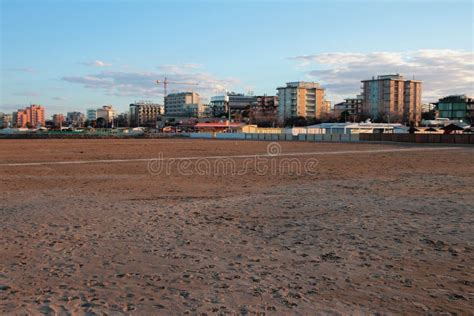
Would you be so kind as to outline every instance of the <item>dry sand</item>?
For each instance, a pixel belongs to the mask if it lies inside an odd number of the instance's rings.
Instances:
[[[0,314],[184,314],[287,314],[370,313],[409,314],[444,313],[471,314],[474,306],[474,147],[448,149],[309,156],[301,156],[299,161],[318,158],[316,174],[297,175],[293,172],[259,175],[251,165],[245,175],[180,175],[174,166],[170,174],[151,175],[144,161],[26,166],[6,166],[10,163],[149,158],[158,157],[161,151],[165,157],[265,154],[267,142],[181,140],[0,140],[0,242]],[[300,152],[359,151],[416,148],[406,145],[293,143],[281,143],[283,153]]]

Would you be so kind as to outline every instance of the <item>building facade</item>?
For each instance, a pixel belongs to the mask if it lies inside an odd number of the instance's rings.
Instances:
[[[6,128],[11,127],[13,120],[13,115],[8,113],[9,114],[0,112],[0,129],[2,128]]]
[[[89,122],[94,121],[97,119],[97,109],[87,109],[86,114],[86,118]]]
[[[237,118],[248,117],[251,110],[252,104],[257,101],[257,97],[252,95],[247,95],[243,93],[227,92],[223,95],[220,95],[211,97],[210,107],[214,117],[228,116],[230,111],[232,117]]]
[[[16,127],[21,128],[29,127],[34,128],[41,126],[45,126],[45,119],[44,115],[45,115],[44,107],[37,105],[32,105],[24,109],[19,109],[15,114],[15,121]]]
[[[131,127],[156,127],[157,120],[163,115],[162,111],[162,105],[151,103],[153,102],[141,101],[130,104],[129,108],[130,124]]]
[[[363,95],[359,95],[355,98],[348,98],[344,99],[344,102],[341,102],[334,105],[334,111],[337,116],[339,116],[344,112],[346,112],[348,116],[353,117],[361,116],[363,104]]]
[[[68,112],[66,121],[68,122],[66,123],[75,127],[82,127],[84,124],[85,120],[85,116],[83,113],[79,112]]]
[[[165,115],[169,117],[198,117],[203,115],[204,111],[204,107],[201,102],[199,93],[194,92],[181,92],[179,93],[174,93],[168,94],[165,98]]]
[[[418,124],[421,120],[421,106],[422,82],[417,80],[405,80],[400,74],[394,75],[386,75],[375,77],[369,80],[363,80],[363,109],[363,113],[374,119],[381,119],[391,121],[398,121],[406,123],[411,123]]]
[[[57,128],[60,128],[64,126],[65,124],[65,118],[63,114],[54,114],[52,118],[53,122],[53,126]]]
[[[451,120],[458,120],[470,123],[474,123],[474,98],[470,98],[465,95],[452,95],[439,99],[438,103],[436,104],[436,108],[438,112],[438,116],[441,118],[447,118]]]
[[[209,107],[211,110],[212,116],[217,117],[225,116],[227,112],[228,108],[229,100],[229,96],[226,94],[222,95],[220,95],[211,97]]]
[[[112,105],[106,105],[96,110],[96,126],[102,128],[114,127],[114,119],[116,116],[116,111],[114,110]]]
[[[256,96],[251,104],[250,109],[250,123],[265,126],[274,126],[278,121],[278,96],[265,96]]]
[[[320,119],[322,115],[327,114],[327,104],[325,98],[325,90],[318,83],[312,82],[288,82],[285,87],[281,87],[277,88],[278,92],[278,111],[279,119],[283,121],[290,118],[300,117]]]

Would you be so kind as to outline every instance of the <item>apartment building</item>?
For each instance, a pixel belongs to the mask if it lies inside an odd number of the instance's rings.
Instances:
[[[67,117],[66,119],[68,124],[72,125],[76,127],[82,127],[84,124],[85,120],[85,116],[83,113],[74,111],[75,112],[69,112],[67,113]]]
[[[87,109],[86,114],[86,118],[89,122],[91,121],[95,121],[97,118],[97,109]]]
[[[278,121],[278,96],[269,96],[265,95],[263,96],[256,96],[251,104],[250,109],[250,122],[254,124],[263,125],[272,125]]]
[[[9,114],[0,112],[0,129],[5,128],[11,127],[12,121],[13,121],[13,117],[12,114]]]
[[[311,82],[288,82],[285,87],[281,87],[277,88],[278,92],[278,113],[279,119],[283,121],[287,119],[297,117],[314,118],[319,119],[322,115],[327,113],[327,103],[325,99],[325,89],[320,86],[319,83]]]
[[[65,118],[63,114],[54,114],[52,118],[54,127],[59,128],[64,126],[65,124]]]
[[[421,105],[422,82],[417,80],[405,80],[403,76],[397,74],[393,75],[384,75],[368,80],[363,80],[363,113],[374,119],[379,119],[418,124],[421,120]]]
[[[165,115],[169,117],[199,117],[203,115],[204,111],[204,107],[200,99],[200,95],[195,92],[180,92],[178,93],[174,93],[168,94],[165,98]]]
[[[334,105],[334,111],[337,116],[341,116],[341,113],[345,112],[349,115],[347,116],[352,116],[352,117],[360,115],[362,113],[363,101],[363,95],[359,95],[355,98],[347,98],[342,102],[338,103]]]
[[[153,103],[148,101],[141,101],[130,104],[129,108],[130,118],[130,127],[156,127],[156,123],[159,117],[164,114],[162,111],[162,105]]]
[[[37,105],[32,105],[24,109],[20,109],[14,113],[16,127],[21,128],[29,127],[34,128],[41,126],[45,126],[45,119],[44,115],[45,115],[44,107]]]

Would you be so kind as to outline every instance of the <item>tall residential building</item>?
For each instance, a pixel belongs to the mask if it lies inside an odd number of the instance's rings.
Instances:
[[[325,90],[318,83],[312,82],[288,82],[285,87],[281,87],[277,88],[278,92],[278,112],[280,120],[285,120],[291,118],[297,117],[314,118],[319,119],[323,114],[327,113],[327,104],[325,98]]]
[[[17,127],[20,128],[30,127],[35,128],[40,125],[41,126],[45,126],[44,107],[37,105],[32,105],[24,109],[20,109],[16,112],[15,117],[16,118],[15,122]]]
[[[129,108],[130,118],[130,127],[138,127],[140,126],[145,127],[156,127],[157,119],[163,114],[161,111],[162,105],[157,104],[147,101],[141,101],[130,104]]]
[[[165,108],[165,116],[190,117],[197,117],[202,116],[204,112],[204,108],[201,102],[199,93],[194,92],[181,92],[177,93],[171,93],[166,96],[164,104]]]
[[[269,96],[265,95],[263,96],[256,96],[254,101],[251,103],[250,112],[250,121],[255,124],[265,126],[271,126],[278,121],[278,96]]]
[[[452,120],[462,120],[469,123],[474,124],[474,98],[467,97],[466,95],[452,95],[440,99],[436,105],[439,118],[448,118]]]
[[[394,75],[384,75],[368,80],[363,80],[363,113],[375,119],[385,119],[393,121],[400,121],[406,123],[413,123],[417,124],[421,119],[421,97],[422,85],[421,81],[415,80],[405,80],[400,74]]]

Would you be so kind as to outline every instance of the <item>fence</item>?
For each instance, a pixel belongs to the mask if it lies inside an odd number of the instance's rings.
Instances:
[[[361,141],[374,141],[397,142],[426,143],[440,143],[463,144],[474,144],[474,134],[373,134],[363,133],[359,136]]]
[[[54,138],[58,139],[97,138],[177,138],[211,139],[253,140],[270,141],[299,141],[322,142],[350,142],[367,141],[425,143],[474,144],[474,134],[381,134],[371,134],[367,133],[353,134],[302,134],[296,135],[285,133],[215,133],[180,133],[176,134],[172,133],[141,134],[125,133],[97,132],[91,133],[63,132],[31,133],[5,134],[0,134],[0,139],[43,139]]]
[[[300,134],[296,136],[289,134],[281,134],[269,133],[265,134],[261,133],[189,133],[189,138],[197,138],[208,139],[212,138],[217,139],[253,140],[270,141],[309,141],[332,142],[355,142],[359,141],[359,134]]]

